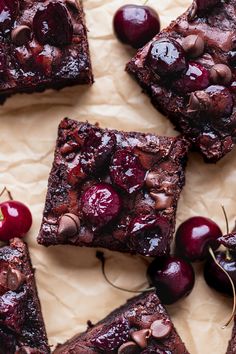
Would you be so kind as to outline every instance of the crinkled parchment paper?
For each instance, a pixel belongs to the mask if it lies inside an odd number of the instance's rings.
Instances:
[[[67,88],[59,92],[47,91],[46,93],[30,95],[18,95],[7,100],[6,104],[0,108],[0,186],[7,185],[16,199],[23,201],[30,206],[34,217],[33,227],[27,239],[29,243],[33,263],[36,269],[37,282],[50,342],[52,345],[64,341],[76,333],[84,330],[88,319],[96,322],[125,301],[131,295],[114,289],[105,282],[102,276],[99,264],[95,257],[95,250],[69,247],[54,247],[47,249],[37,245],[35,240],[39,229],[45,197],[48,176],[51,166],[58,124],[61,119],[66,116],[80,120],[98,121],[104,127],[128,130],[136,130],[171,135],[176,134],[168,121],[152,107],[147,97],[141,93],[140,87],[124,72],[125,64],[134,52],[117,41],[112,32],[112,16],[117,8],[128,1],[112,0],[86,0],[84,4],[89,31],[89,38],[93,67],[96,81],[92,88],[81,87]],[[221,326],[229,316],[231,309],[231,300],[215,292],[207,287],[202,276],[202,265],[196,265],[196,282],[194,290],[189,297],[168,308],[176,327],[186,344],[191,354],[224,354],[231,334],[231,327],[222,331]],[[225,224],[220,205],[225,206],[232,228],[236,214],[236,149],[216,165],[206,165],[198,154],[190,155],[187,171],[187,181],[179,203],[177,224],[193,215],[202,215],[214,218],[225,231]],[[111,279],[124,287],[139,288],[145,286],[146,261],[142,258],[105,251],[108,258],[107,268]],[[188,7],[190,0],[150,0],[148,4],[159,11],[163,27]]]

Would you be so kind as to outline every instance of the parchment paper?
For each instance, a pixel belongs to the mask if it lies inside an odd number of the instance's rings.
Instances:
[[[140,88],[124,71],[125,64],[134,52],[117,41],[112,32],[112,17],[117,7],[132,1],[108,0],[86,0],[84,4],[87,20],[92,61],[96,81],[92,88],[81,87],[67,88],[59,92],[48,91],[44,93],[31,95],[20,95],[10,98],[0,110],[0,187],[7,186],[15,198],[29,204],[34,217],[33,227],[27,239],[36,271],[37,282],[50,342],[52,345],[64,341],[76,333],[85,330],[87,319],[96,322],[125,301],[131,295],[111,288],[103,279],[100,267],[95,257],[95,250],[64,246],[47,249],[37,245],[35,240],[39,229],[46,191],[47,181],[52,161],[58,123],[65,116],[80,120],[98,121],[104,127],[128,130],[136,130],[171,135],[176,134],[167,119],[155,111],[146,96],[142,94]],[[186,344],[191,354],[224,354],[231,334],[231,326],[222,331],[221,326],[230,314],[232,301],[208,288],[205,283],[202,274],[202,265],[196,265],[196,284],[193,292],[189,297],[168,308],[176,327]],[[225,224],[220,205],[225,206],[232,228],[236,217],[236,149],[216,165],[206,165],[198,154],[191,154],[187,170],[187,183],[180,200],[177,219],[178,223],[193,215],[202,215],[214,218],[225,232]],[[106,251],[104,252],[109,258],[107,265],[109,275],[112,280],[123,287],[138,289],[146,285],[145,271],[147,263],[143,258]],[[159,11],[163,27],[187,8],[191,0],[149,0],[149,4]]]

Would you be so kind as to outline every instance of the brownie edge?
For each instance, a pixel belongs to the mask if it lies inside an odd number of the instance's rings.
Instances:
[[[65,343],[57,346],[53,354],[61,354],[78,353],[83,354],[108,353],[128,353],[127,348],[132,349],[129,353],[145,354],[157,353],[162,354],[187,354],[189,353],[178,334],[165,309],[157,296],[154,292],[144,293],[127,301],[127,303],[111,313],[104,319],[91,327],[84,333],[76,335]],[[158,337],[162,327],[163,332],[163,336]]]

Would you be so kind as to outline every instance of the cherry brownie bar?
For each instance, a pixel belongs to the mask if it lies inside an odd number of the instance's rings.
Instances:
[[[184,344],[177,333],[165,309],[154,292],[150,292],[131,299],[124,305],[110,314],[96,325],[91,325],[86,332],[75,336],[62,345],[58,345],[54,353],[59,354],[79,353],[82,354],[108,353],[129,354],[189,354]]]
[[[0,248],[0,354],[49,354],[50,350],[48,343],[39,300],[36,287],[33,271],[27,246],[22,240],[16,238],[11,240],[9,245]]]
[[[156,256],[168,253],[175,225],[175,217],[178,199],[185,181],[184,172],[189,144],[183,137],[162,137],[150,134],[131,132],[123,132],[98,128],[88,123],[80,123],[66,118],[60,123],[54,161],[49,181],[45,207],[41,229],[38,238],[38,242],[46,246],[60,244],[68,244],[91,247],[102,247],[117,251],[136,253],[149,256]]]
[[[88,42],[83,10],[82,3],[76,0],[48,0],[44,1],[22,0],[0,0],[0,30],[1,34],[0,55],[0,98],[3,100],[7,96],[15,93],[41,91],[47,88],[52,88],[57,89],[67,86],[78,84],[91,84],[93,79],[90,61]]]
[[[184,134],[203,155],[206,161],[215,162],[232,150],[236,140],[236,107],[235,103],[236,93],[236,39],[235,35],[236,23],[236,14],[234,10],[236,6],[236,0],[195,0],[190,8],[181,16],[171,23],[169,27],[163,30],[138,52],[134,58],[127,65],[127,71],[133,75],[150,97],[152,102],[156,108],[169,117],[178,130]]]

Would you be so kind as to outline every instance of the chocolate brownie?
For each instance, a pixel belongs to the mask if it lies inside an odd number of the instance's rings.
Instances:
[[[185,181],[184,170],[189,143],[182,137],[162,137],[150,134],[102,129],[95,125],[75,121],[65,118],[59,126],[58,136],[53,166],[49,178],[48,189],[42,224],[38,238],[38,242],[46,246],[61,244],[68,244],[91,247],[102,247],[117,251],[136,253],[149,256],[156,256],[168,253],[174,229],[177,203],[180,193]]]
[[[234,231],[226,235],[221,236],[218,240],[220,243],[221,244],[230,249],[230,250],[234,250],[235,252],[236,248],[236,231]]]
[[[177,333],[165,309],[154,292],[150,292],[131,299],[127,303],[111,313],[106,318],[95,325],[90,326],[86,332],[75,336],[62,345],[58,345],[54,352],[56,354],[82,353],[91,354],[96,353],[143,354],[149,354],[153,353],[160,354],[187,354],[188,352],[184,344]]]
[[[235,323],[232,333],[232,337],[229,343],[226,354],[235,354],[236,352],[236,325]]]
[[[81,2],[76,0],[48,0],[44,1],[22,0],[1,0],[0,13],[0,31],[1,35],[0,48],[0,98],[3,100],[7,96],[15,93],[41,91],[47,88],[52,88],[57,89],[67,86],[78,84],[91,84],[93,80],[89,52],[86,29],[83,10]]]
[[[148,44],[138,51],[136,55],[127,65],[127,71],[133,75],[147,94],[149,95],[154,106],[168,117],[179,131],[183,133],[203,155],[206,161],[215,162],[232,150],[236,140],[236,107],[235,103],[236,93],[236,39],[235,35],[236,25],[235,0],[196,0],[187,11],[156,36]]]
[[[41,309],[36,287],[33,271],[27,246],[22,240],[15,238],[10,241],[9,245],[0,248],[0,354],[45,354],[50,353],[44,324],[42,316]]]

